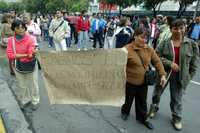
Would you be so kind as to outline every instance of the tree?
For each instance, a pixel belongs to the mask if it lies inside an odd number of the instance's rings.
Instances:
[[[33,13],[38,13],[36,12],[45,13],[47,12],[46,5],[47,3],[51,1],[52,0],[22,0],[23,5],[24,4],[26,11]],[[57,3],[59,3],[58,1]]]
[[[89,1],[91,0],[64,0],[66,6],[65,7],[66,10],[69,11],[75,12],[79,12],[83,10],[87,10],[89,6]]]
[[[37,13],[38,11],[42,13],[52,13],[59,9],[60,10],[72,11],[76,11],[87,10],[87,9],[89,5],[89,0],[22,0],[22,1],[25,6],[27,11],[33,13]]]
[[[195,19],[199,8],[200,2],[200,0],[198,0],[197,3],[195,10],[195,12],[193,16],[193,21]]]
[[[25,9],[24,5],[23,5],[19,2],[12,2],[8,3],[8,8],[14,10],[18,12],[21,12]]]
[[[157,14],[157,13],[159,10],[159,6],[165,1],[167,0],[145,0],[144,3],[144,7],[147,9],[152,9],[153,10],[153,14],[155,18]]]
[[[64,10],[66,5],[65,6],[65,2],[63,0],[59,0],[59,2],[56,0],[49,0],[46,4],[45,9],[46,7],[46,12],[51,13],[55,12],[57,10]]]
[[[189,5],[196,1],[197,0],[175,0],[175,2],[179,2],[179,9],[177,15],[177,16],[179,19],[186,10],[188,6]]]
[[[8,10],[8,4],[6,2],[2,1],[0,1],[0,10],[3,11],[3,12]]]

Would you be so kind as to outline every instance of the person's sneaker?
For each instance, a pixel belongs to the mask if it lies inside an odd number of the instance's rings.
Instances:
[[[156,113],[158,110],[158,108],[156,104],[151,104],[148,115],[148,117],[152,119],[153,118],[154,118]]]
[[[80,51],[82,49],[78,48],[77,51]]]
[[[128,115],[126,114],[121,114],[121,118],[125,121],[128,119]]]
[[[83,49],[86,51],[89,49],[85,48]]]
[[[177,120],[172,118],[171,122],[175,130],[180,131],[182,128],[182,124],[181,120]]]

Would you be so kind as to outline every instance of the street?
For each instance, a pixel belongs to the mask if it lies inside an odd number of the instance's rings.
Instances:
[[[131,133],[135,132],[140,133],[173,133],[177,132],[173,128],[170,122],[171,115],[170,110],[169,102],[170,97],[168,87],[164,93],[160,105],[160,109],[155,119],[152,120],[153,125],[154,123],[155,128],[153,131],[149,130],[135,120],[135,108],[133,104],[131,114],[127,121],[123,121],[120,116],[120,107],[102,106],[76,105],[50,105],[47,94],[44,84],[42,75],[43,75],[41,70],[39,73],[39,82],[41,98],[41,103],[39,109],[31,114],[28,120],[32,120],[32,125],[36,132],[37,133]],[[200,68],[199,66],[197,73],[194,78],[187,88],[186,94],[184,95],[183,106],[183,128],[181,133],[195,133],[199,132],[200,128],[200,120],[198,117],[200,113],[200,109],[199,105],[200,101]],[[7,81],[9,87],[13,90],[15,90],[16,84],[16,79],[10,76],[8,70],[7,66],[1,64],[4,76],[0,76]],[[52,48],[48,48],[47,42],[42,42],[40,45],[41,50],[52,50]],[[148,104],[152,103],[151,102],[151,95],[154,87],[149,87],[148,98]],[[198,65],[200,66],[200,61]]]

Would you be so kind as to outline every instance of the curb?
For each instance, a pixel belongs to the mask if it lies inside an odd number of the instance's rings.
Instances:
[[[15,98],[15,97],[9,87],[7,83],[5,74],[3,74],[3,70],[6,59],[0,58],[0,65],[1,63],[0,70],[0,105],[2,112],[3,110],[3,114],[2,118],[5,125],[5,127],[7,131],[7,133],[32,133],[32,131],[28,129],[29,125],[25,119],[24,115],[19,107],[19,106]]]

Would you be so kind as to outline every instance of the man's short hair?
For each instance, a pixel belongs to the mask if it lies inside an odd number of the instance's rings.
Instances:
[[[181,19],[177,19],[173,21],[172,22],[170,26],[170,30],[171,29],[174,27],[185,26],[185,22]]]

